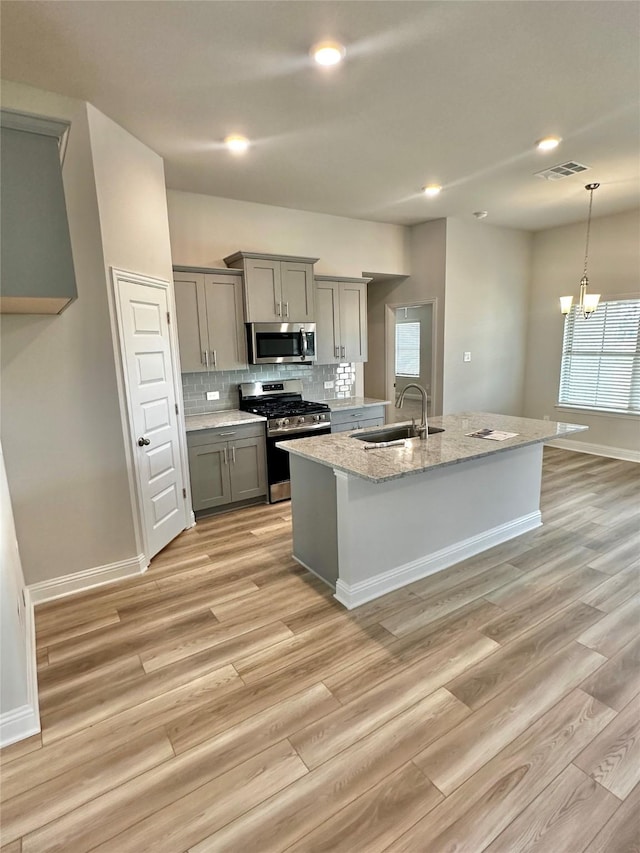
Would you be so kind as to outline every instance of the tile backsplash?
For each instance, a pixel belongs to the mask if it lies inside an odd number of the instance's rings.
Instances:
[[[335,398],[347,398],[355,395],[355,364],[346,364],[301,366],[296,364],[270,365],[254,365],[245,370],[186,373],[182,374],[182,380],[185,415],[203,414],[210,412],[238,408],[238,387],[240,383],[276,381],[290,379],[301,379],[303,384],[303,395],[305,399],[318,401]],[[219,401],[208,401],[205,394],[209,391],[218,391],[220,395]],[[324,382],[334,382],[334,388],[325,389]]]

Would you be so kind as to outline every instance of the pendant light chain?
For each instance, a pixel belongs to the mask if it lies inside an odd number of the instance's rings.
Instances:
[[[584,267],[584,272],[583,274],[586,279],[587,275],[588,255],[589,248],[590,233],[592,209],[594,189],[598,187],[598,183],[594,185],[589,185],[590,193],[590,198],[588,216],[586,240]]]
[[[600,298],[600,294],[588,294],[589,281],[587,275],[593,200],[593,191],[599,187],[600,183],[591,183],[584,186],[590,193],[589,207],[588,212],[583,275],[580,283],[578,304],[576,309],[585,320],[596,311]],[[573,303],[573,296],[561,296],[560,301],[561,313],[566,316],[571,312]]]

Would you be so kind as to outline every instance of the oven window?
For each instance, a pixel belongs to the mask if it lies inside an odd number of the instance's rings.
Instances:
[[[316,430],[303,432],[295,432],[267,438],[267,457],[268,479],[270,485],[280,482],[288,481],[290,476],[289,467],[289,453],[274,446],[279,441],[313,437],[325,434],[329,434],[331,430],[330,426]]]

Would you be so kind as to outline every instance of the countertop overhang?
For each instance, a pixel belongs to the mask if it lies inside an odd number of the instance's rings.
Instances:
[[[266,418],[262,416],[251,413],[238,410],[220,410],[220,411],[204,414],[185,416],[185,422],[186,432],[191,432],[201,430],[243,425],[253,423],[262,422],[266,422]]]
[[[418,439],[408,439],[403,446],[364,450],[365,444],[351,435],[373,431],[369,429],[278,442],[277,447],[325,466],[374,482],[382,482],[413,475],[441,467],[453,465],[535,444],[546,442],[588,429],[583,425],[525,418],[482,412],[463,412],[429,419],[429,425],[442,428],[444,432],[432,435],[425,441]],[[518,434],[514,437],[500,441],[473,437],[466,434],[486,428]]]

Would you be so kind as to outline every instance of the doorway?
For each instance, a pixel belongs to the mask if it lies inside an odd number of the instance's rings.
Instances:
[[[386,305],[385,321],[386,385],[386,398],[395,403],[407,384],[417,383],[426,389],[428,397],[428,415],[433,415],[436,396],[435,377],[435,300]],[[413,418],[420,420],[422,406],[420,393],[413,389],[408,389],[401,410],[390,405],[387,415],[389,421],[405,421]]]
[[[113,269],[113,278],[123,381],[122,396],[125,402],[127,427],[125,433],[131,486],[137,508],[136,525],[145,556],[149,560],[187,527],[187,495],[184,457],[178,420],[178,407],[176,341],[170,319],[170,282]]]

